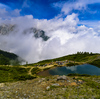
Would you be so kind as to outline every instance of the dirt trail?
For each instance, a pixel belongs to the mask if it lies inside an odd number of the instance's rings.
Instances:
[[[31,70],[35,67],[31,67],[28,73],[29,75],[33,76],[31,71],[33,71]]]

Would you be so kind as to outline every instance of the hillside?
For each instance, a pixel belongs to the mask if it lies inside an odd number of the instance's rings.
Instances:
[[[73,65],[78,64],[90,63],[100,67],[99,62],[100,64],[100,54],[96,54],[88,53],[84,52],[86,53],[79,53],[62,57],[54,59],[40,61],[40,62],[32,64],[28,64],[21,66],[10,66],[4,65],[6,66],[0,66],[0,95],[1,99],[9,99],[7,98],[16,99],[38,99],[90,99],[99,99],[100,97],[100,76],[81,75],[79,74],[72,74],[60,76],[59,75],[53,76],[48,76],[44,77],[37,75],[38,72],[46,70],[53,67],[60,66],[64,66],[64,65],[69,66]],[[61,64],[60,65],[56,63],[58,63],[65,62],[67,59],[67,63],[63,65]],[[5,59],[12,59],[8,57],[7,56],[4,56],[2,56],[7,58]],[[8,53],[8,52],[6,52],[7,55]],[[4,52],[3,50],[3,53],[6,53]],[[8,56],[11,54],[9,53],[9,55]]]
[[[30,66],[34,66],[38,65],[43,66],[47,64],[51,64],[55,65],[55,62],[59,61],[57,62],[63,62],[68,61],[70,64],[68,65],[71,65],[72,62],[73,63],[75,64],[72,64],[73,65],[77,64],[75,65],[89,63],[90,64],[94,64],[96,66],[100,67],[100,63],[99,65],[100,61],[100,54],[96,53],[82,52],[78,52],[75,54],[73,54],[61,57],[53,59],[51,59],[40,61],[36,63],[31,64],[27,64]],[[96,60],[97,60],[98,60],[97,62]],[[95,60],[96,62],[95,64]]]
[[[0,98],[3,99],[35,99],[100,99],[100,76],[86,76],[88,77],[82,76],[67,76],[63,75],[65,76],[54,76],[42,78],[37,78],[32,80],[22,81],[15,82],[11,83],[0,83]]]
[[[13,53],[8,52],[1,50],[0,51],[0,65],[18,65],[22,62],[20,61],[23,61],[20,57]]]

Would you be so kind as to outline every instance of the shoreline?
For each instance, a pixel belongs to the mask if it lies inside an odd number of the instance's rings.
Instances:
[[[42,70],[40,71],[35,75],[40,76],[46,77],[49,76],[54,76],[50,74],[49,74],[48,70],[54,68],[59,67],[63,67],[68,66],[66,67],[70,67],[72,66],[62,65],[55,65],[57,66],[53,65],[49,65],[51,66],[41,67],[37,67]],[[80,63],[82,64],[78,64],[81,65],[86,64],[88,63]],[[74,66],[76,65],[71,65]]]

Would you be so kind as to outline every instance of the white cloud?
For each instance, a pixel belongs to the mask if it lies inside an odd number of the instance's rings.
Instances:
[[[77,67],[79,66],[73,66],[69,67],[66,67],[67,71],[68,69],[75,72],[76,70],[77,72]]]
[[[88,0],[78,0],[71,2],[68,1],[64,2],[66,1],[62,2],[57,2],[52,4],[52,6],[56,8],[60,8],[62,13],[63,11],[65,15],[67,15],[71,13],[73,9],[74,10],[82,10],[80,11],[85,10],[87,10],[87,5],[89,4],[100,3],[100,0],[90,0],[92,1]],[[97,13],[95,12],[90,12],[93,13]]]
[[[10,9],[11,8],[6,5],[1,3],[0,2],[0,7],[1,9],[4,8]]]
[[[100,48],[99,44],[100,40],[100,36],[97,35],[98,33],[96,29],[87,27],[84,25],[78,26],[79,20],[77,15],[73,13],[73,14],[67,16],[65,19],[61,18],[56,18],[48,20],[44,19],[38,20],[40,19],[34,19],[32,15],[26,16],[22,16],[13,18],[10,20],[0,20],[0,24],[15,24],[17,25],[16,30],[9,34],[11,35],[3,36],[0,35],[0,48],[5,50],[13,52],[17,54],[28,61],[29,62],[35,62],[44,59],[52,58],[62,56],[73,53],[75,53],[78,51],[86,51],[100,53]],[[22,33],[25,29],[32,28],[30,27],[35,27],[35,28],[44,30],[46,33],[46,35],[50,36],[50,39],[47,41],[46,42],[41,39],[37,39],[33,37],[33,34],[27,33],[26,35]],[[100,27],[97,28],[100,29]]]
[[[9,12],[5,9],[7,8],[0,8],[0,18],[5,19],[11,19],[12,17],[16,17],[20,16],[20,12],[21,10],[16,9],[12,11],[9,11]]]

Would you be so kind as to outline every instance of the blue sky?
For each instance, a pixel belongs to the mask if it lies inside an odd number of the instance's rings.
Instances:
[[[100,0],[90,0],[92,1],[86,0],[88,1],[82,0],[0,0],[0,8],[4,9],[4,8],[10,13],[12,11],[16,9],[20,10],[20,16],[29,15],[33,15],[34,18],[41,19],[51,19],[60,14],[62,14],[62,16],[68,16],[66,15],[74,13],[78,14],[78,18],[81,20],[100,20]],[[68,7],[69,6],[69,10],[70,9],[72,9],[68,12],[70,13],[64,13],[64,11],[62,11],[64,5],[65,5],[66,10],[68,10],[66,7]],[[79,4],[79,5],[78,6],[74,4]],[[71,5],[71,3],[73,7],[70,6],[69,5]],[[78,3],[82,3],[80,4]],[[78,7],[75,7],[76,6]]]

